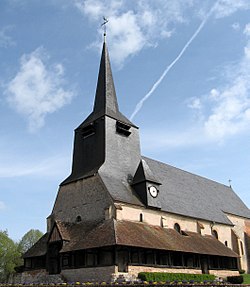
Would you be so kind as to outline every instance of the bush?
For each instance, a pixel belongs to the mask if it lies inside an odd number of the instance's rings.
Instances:
[[[242,284],[243,282],[243,276],[239,275],[241,276],[228,276],[227,279],[228,282],[234,284]]]
[[[142,272],[138,274],[138,276],[142,281],[153,282],[181,282],[185,281],[190,282],[190,281],[195,282],[214,281],[215,280],[215,276],[214,275],[204,274],[196,274],[176,273],[172,273],[154,272]]]

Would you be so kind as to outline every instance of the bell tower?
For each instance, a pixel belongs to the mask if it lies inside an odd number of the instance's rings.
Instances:
[[[104,40],[102,51],[98,77],[93,111],[79,127],[75,129],[72,171],[69,177],[64,180],[60,185],[64,185],[93,175],[100,171],[103,174],[112,174],[117,175],[119,172],[120,178],[127,178],[129,174],[133,176],[140,161],[140,148],[138,128],[123,115],[119,110],[114,83],[111,68],[107,46]]]

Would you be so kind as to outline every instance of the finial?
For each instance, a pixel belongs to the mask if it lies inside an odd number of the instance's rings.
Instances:
[[[104,22],[100,25],[103,26],[104,30],[104,42],[106,38],[106,24],[108,23],[108,19],[104,16],[103,17]]]
[[[228,180],[229,184],[230,189],[231,188],[231,184],[232,180],[230,179]]]

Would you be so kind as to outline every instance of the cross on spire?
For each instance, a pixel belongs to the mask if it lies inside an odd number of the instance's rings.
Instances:
[[[100,25],[103,26],[104,32],[104,40],[106,36],[106,24],[108,23],[108,19],[104,16],[103,17],[104,22]]]

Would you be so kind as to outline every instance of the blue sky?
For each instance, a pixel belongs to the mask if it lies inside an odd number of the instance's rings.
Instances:
[[[13,239],[19,240],[31,227],[46,231],[46,218],[51,212],[59,184],[70,174],[73,138],[73,131],[92,110],[100,58],[100,50],[103,38],[101,26],[103,14],[110,20],[107,26],[107,40],[120,110],[128,117],[132,117],[134,123],[140,127],[142,154],[228,185],[231,178],[233,188],[245,203],[250,207],[250,136],[250,0],[237,0],[184,0],[127,0],[49,0],[0,0],[0,116],[0,230],[7,230]]]

